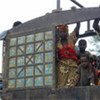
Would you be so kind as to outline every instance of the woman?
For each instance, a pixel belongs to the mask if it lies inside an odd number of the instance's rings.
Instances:
[[[58,75],[57,86],[58,88],[67,87],[72,87],[76,85],[78,78],[78,74],[76,73],[77,67],[77,56],[75,50],[74,51],[76,41],[77,41],[79,34],[80,23],[77,23],[77,25],[73,32],[69,35],[68,32],[68,26],[66,25],[59,25],[56,27],[57,33],[57,47],[58,61],[57,66],[58,64]]]

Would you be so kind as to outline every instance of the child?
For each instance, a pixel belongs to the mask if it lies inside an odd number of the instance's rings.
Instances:
[[[94,72],[91,64],[89,60],[89,57],[85,55],[83,55],[80,59],[81,62],[78,67],[77,73],[79,74],[79,78],[78,85],[81,86],[86,86],[95,85],[94,82]]]

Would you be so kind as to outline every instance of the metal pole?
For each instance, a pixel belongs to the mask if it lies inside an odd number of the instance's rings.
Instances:
[[[60,8],[60,0],[57,0],[57,10],[61,9]]]
[[[60,8],[60,0],[56,0],[56,9],[51,12],[57,12],[62,11],[62,8]]]
[[[87,23],[87,29],[89,32],[90,28],[90,20],[88,20]]]
[[[84,8],[84,6],[79,3],[75,0],[71,0],[71,1],[81,8]]]
[[[63,9],[61,8],[60,7],[60,0],[57,0],[57,9],[55,10],[60,11]]]

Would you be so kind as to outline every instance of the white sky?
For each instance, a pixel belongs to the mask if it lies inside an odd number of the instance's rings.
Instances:
[[[44,15],[49,12],[49,13],[53,11],[52,10],[56,9],[56,1],[58,0],[0,0],[0,14],[1,12],[0,17],[0,32],[4,31],[5,30],[10,29],[15,21],[27,22],[25,21],[27,21],[43,15]],[[83,5],[83,6],[88,7],[98,7],[100,4],[100,0],[75,0],[77,1]],[[61,7],[63,10],[67,10],[71,8],[72,6],[76,6],[77,7],[76,5],[69,0],[61,0]],[[0,66],[2,66],[2,43],[0,40]],[[1,68],[0,71],[1,73]]]

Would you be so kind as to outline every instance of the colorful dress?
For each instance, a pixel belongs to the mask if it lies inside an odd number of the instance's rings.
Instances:
[[[77,39],[75,35],[75,32],[74,32],[70,34],[67,39],[68,39],[68,43],[64,45],[63,46],[59,40],[57,44],[58,52],[58,56],[59,60],[57,66],[58,64],[58,72],[57,70],[58,74],[57,87],[59,88],[68,87],[72,87],[76,85],[78,80],[78,74],[76,73],[77,69],[77,57],[76,53],[74,49],[75,44]]]

